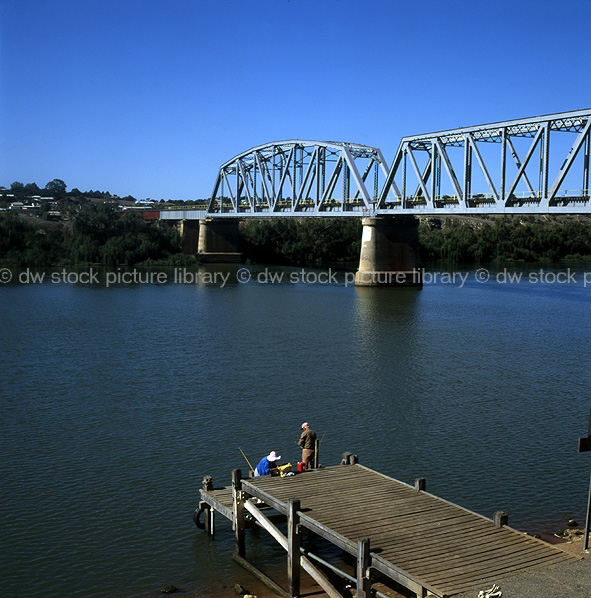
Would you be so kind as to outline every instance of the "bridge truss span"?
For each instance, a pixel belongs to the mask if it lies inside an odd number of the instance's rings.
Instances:
[[[376,214],[494,213],[577,213],[590,211],[590,182],[591,110],[588,109],[450,130],[430,134],[403,137],[376,205]]]
[[[373,214],[382,184],[388,174],[388,168],[381,151],[377,148],[353,143],[297,140],[270,143],[252,148],[232,158],[220,166],[207,212],[209,216],[249,217],[282,216],[363,216]]]

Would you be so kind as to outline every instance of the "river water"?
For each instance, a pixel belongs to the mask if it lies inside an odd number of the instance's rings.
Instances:
[[[171,270],[151,281],[126,278],[46,276],[42,283],[12,272],[13,283],[0,286],[1,405],[1,541],[0,577],[5,595],[25,595],[29,598],[127,598],[157,595],[162,585],[213,590],[244,576],[231,560],[232,532],[221,518],[214,541],[193,526],[192,517],[203,475],[212,475],[216,485],[228,485],[232,468],[249,469],[238,448],[254,463],[273,449],[295,464],[301,422],[309,421],[322,440],[320,461],[330,466],[339,462],[343,451],[357,452],[361,463],[411,484],[419,476],[427,478],[427,490],[490,517],[498,509],[509,513],[511,526],[531,532],[562,525],[571,517],[584,521],[591,463],[588,454],[577,454],[577,438],[586,435],[589,414],[591,279],[586,288],[584,267],[570,271],[571,280],[561,283],[556,271],[527,270],[519,282],[503,279],[504,272],[466,270],[453,280],[448,272],[431,273],[423,290],[354,288],[343,273],[257,267],[218,267],[193,271],[193,279]],[[256,542],[255,559],[276,550]]]

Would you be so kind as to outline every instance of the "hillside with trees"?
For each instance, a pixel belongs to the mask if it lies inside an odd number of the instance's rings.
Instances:
[[[0,261],[3,265],[39,267],[68,265],[101,264],[109,266],[159,263],[172,264],[187,262],[189,257],[182,254],[180,235],[175,227],[163,220],[148,224],[135,212],[122,212],[120,208],[110,203],[90,203],[79,210],[71,223],[55,223],[43,226],[36,222],[28,221],[11,211],[0,213]]]

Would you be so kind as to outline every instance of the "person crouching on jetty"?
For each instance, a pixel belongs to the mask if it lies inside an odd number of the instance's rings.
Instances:
[[[271,451],[271,453],[261,459],[256,468],[254,474],[255,477],[267,475],[278,475],[279,473],[277,463],[281,458],[281,456],[278,456],[275,451]]]

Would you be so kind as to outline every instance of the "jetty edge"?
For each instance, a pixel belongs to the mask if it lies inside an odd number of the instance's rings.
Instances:
[[[550,565],[578,561],[581,557],[509,527],[507,513],[498,510],[490,519],[427,492],[425,478],[417,478],[412,486],[359,464],[357,455],[345,452],[340,465],[325,467],[288,477],[266,476],[244,479],[239,468],[232,471],[232,486],[215,489],[211,476],[204,477],[199,506],[194,515],[195,523],[212,536],[215,532],[215,512],[231,520],[235,538],[234,559],[280,596],[295,598],[300,596],[301,570],[307,572],[330,598],[343,598],[344,594],[328,578],[320,566],[331,565],[301,547],[302,533],[318,535],[354,558],[356,562],[356,577],[339,570],[339,575],[350,580],[358,598],[369,598],[376,590],[371,586],[377,577],[383,577],[421,597],[432,596],[444,598],[493,584],[499,577],[536,570]],[[246,559],[246,529],[250,520],[266,530],[287,552],[287,590],[282,587]],[[287,536],[273,522],[274,515],[280,516],[287,525]]]

